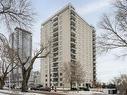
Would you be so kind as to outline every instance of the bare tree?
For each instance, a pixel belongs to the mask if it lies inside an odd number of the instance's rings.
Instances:
[[[28,90],[28,82],[30,75],[32,68],[33,70],[33,65],[36,59],[41,58],[46,58],[47,56],[50,52],[51,51],[46,52],[47,50],[46,49],[48,48],[48,44],[47,46],[41,46],[41,48],[35,52],[32,58],[28,57],[27,56],[26,61],[22,61],[22,60],[19,55],[18,53],[19,64],[21,65],[22,75],[23,80],[22,81],[22,87],[21,88],[22,92],[24,92]]]
[[[100,28],[104,30],[102,34],[101,33],[101,37],[100,35],[97,40],[99,49],[101,49],[101,51],[107,51],[111,49],[120,48],[127,48],[127,0],[116,0],[115,4],[114,2],[115,11],[113,15],[111,16],[109,16],[105,14],[102,19],[102,20],[99,24]]]
[[[0,0],[0,20],[3,21],[4,25],[6,25],[9,31],[13,29],[14,27],[15,29],[15,26],[24,28],[28,28],[32,25],[33,17],[32,17],[34,14],[32,8],[31,10],[31,5],[30,0]]]
[[[73,87],[73,84],[76,83],[78,87],[79,85],[79,84],[84,82],[85,74],[85,72],[83,70],[83,66],[78,62],[74,63],[70,62],[68,63],[64,63],[63,72],[64,82],[67,83],[65,82],[70,83],[70,89],[74,88]]]
[[[123,74],[118,77],[114,78],[113,82],[116,86],[119,93],[119,95],[127,95],[127,75]]]
[[[0,52],[2,52],[0,58],[0,64],[1,68],[0,69],[1,69],[0,76],[0,89],[3,89],[3,87],[5,84],[5,80],[7,79],[8,75],[11,71],[17,67],[18,59],[17,55],[16,54],[15,50],[14,50],[7,45],[5,46],[4,46],[2,51]]]

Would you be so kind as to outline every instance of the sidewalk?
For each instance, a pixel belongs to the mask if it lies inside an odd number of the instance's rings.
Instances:
[[[57,91],[57,92],[51,91],[51,92],[47,92],[47,91],[28,91],[28,92],[13,91],[11,90],[10,92],[9,90],[0,90],[0,93],[5,94],[5,95],[107,95],[101,92],[95,92],[95,91]],[[2,95],[0,94],[0,95]]]
[[[2,93],[6,95],[45,95],[47,94],[42,94],[36,93],[26,92],[14,91],[10,90],[12,91],[6,90],[0,90],[0,93]]]

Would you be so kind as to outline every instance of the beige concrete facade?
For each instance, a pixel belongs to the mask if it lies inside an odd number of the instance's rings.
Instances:
[[[68,5],[58,12],[53,16],[46,21],[46,22],[42,24],[41,29],[41,43],[44,45],[48,44],[49,40],[51,43],[51,44],[48,50],[51,50],[51,54],[49,54],[47,58],[41,61],[41,83],[45,86],[52,86],[52,85],[56,86],[60,88],[66,87],[70,87],[70,84],[63,81],[63,74],[62,69],[64,64],[66,63],[75,62],[79,62],[84,67],[85,79],[84,77],[85,82],[81,84],[85,84],[87,83],[92,85],[96,80],[96,69],[95,46],[95,32],[93,27],[91,26],[86,22],[76,13],[74,8],[70,5]]]

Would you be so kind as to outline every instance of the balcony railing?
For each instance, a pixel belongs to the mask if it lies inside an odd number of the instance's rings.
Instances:
[[[58,46],[58,42],[54,42],[56,43],[53,43],[53,47],[57,47]]]
[[[74,37],[75,39],[76,35],[76,34],[72,32],[71,33],[71,37]]]
[[[56,27],[53,29],[53,33],[54,32],[58,31],[58,27]]]
[[[58,56],[57,58],[53,58],[53,62],[57,62],[58,60]]]
[[[58,67],[58,63],[53,63],[53,66],[51,67]]]

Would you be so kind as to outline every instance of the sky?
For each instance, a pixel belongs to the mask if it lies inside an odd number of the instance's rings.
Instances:
[[[77,13],[87,22],[91,25],[95,27],[97,36],[102,30],[99,29],[98,24],[102,17],[103,13],[111,13],[113,10],[113,6],[112,8],[111,3],[115,0],[31,0],[32,8],[33,6],[33,11],[36,12],[35,20],[35,24],[34,24],[32,32],[33,32],[33,50],[35,50],[39,47],[40,39],[40,34],[41,24],[54,14],[63,7],[70,3],[75,7]],[[97,55],[97,79],[102,82],[108,82],[114,78],[112,77],[116,77],[120,75],[120,74],[127,73],[127,59],[125,58],[118,58],[117,54],[118,54],[122,51],[117,49],[112,51],[105,53],[101,55]],[[39,70],[40,68],[40,63],[38,59],[34,65],[34,70]],[[0,33],[7,33],[6,31],[4,32],[0,31]]]

